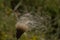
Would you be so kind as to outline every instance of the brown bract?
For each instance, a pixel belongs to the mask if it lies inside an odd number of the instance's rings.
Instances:
[[[16,28],[19,29],[24,30],[22,31],[27,31],[28,29],[28,25],[23,23],[18,22],[16,25]]]

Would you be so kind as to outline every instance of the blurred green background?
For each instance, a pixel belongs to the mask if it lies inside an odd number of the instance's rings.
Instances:
[[[29,32],[27,32],[27,34],[23,34],[22,37],[20,38],[20,40],[60,40],[60,0],[24,0],[22,1],[22,0],[0,0],[0,40],[16,40],[15,33],[16,33],[16,30],[15,31],[16,17],[15,17],[15,14],[13,13],[13,10],[12,7],[16,7],[14,6],[15,5],[18,4],[18,2],[22,2],[22,4],[21,5],[22,7],[19,7],[19,9],[17,9],[19,11],[19,10],[24,10],[24,8],[23,7],[27,7],[27,9],[30,12],[30,11],[34,13],[32,15],[36,14],[37,16],[41,16],[47,19],[46,20],[44,19],[43,20],[45,20],[44,22],[42,23],[42,25],[45,25],[46,27],[45,27],[47,30],[46,31],[38,30],[36,29],[38,33],[37,34],[34,33],[34,31],[35,29]],[[13,1],[13,3],[15,3],[14,5],[11,5],[12,4],[11,1]],[[37,17],[37,19],[40,19]],[[43,29],[43,27],[41,29]],[[21,11],[24,12],[24,11]],[[36,27],[39,28],[39,27]],[[37,35],[37,34],[39,34]],[[38,35],[40,35],[38,36]],[[41,20],[40,20],[41,21]],[[41,26],[40,26],[41,27]],[[29,36],[29,37],[28,37]],[[31,37],[30,37],[31,36]]]

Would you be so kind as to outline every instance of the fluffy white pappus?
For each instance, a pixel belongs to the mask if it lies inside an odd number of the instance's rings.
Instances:
[[[32,15],[27,13],[28,14],[25,14],[22,16],[20,18],[17,22],[16,24],[16,28],[19,28],[25,30],[30,30],[36,26],[35,22],[36,24],[35,20],[34,20]]]

